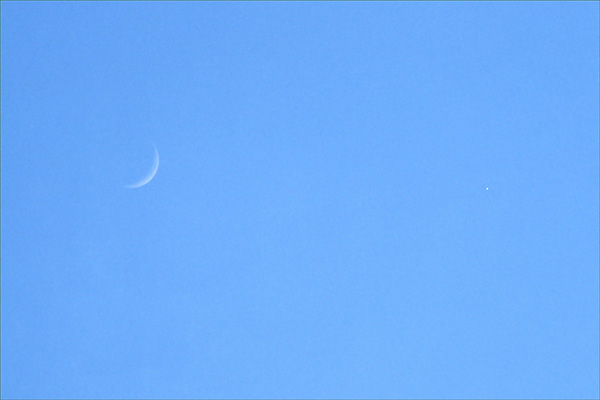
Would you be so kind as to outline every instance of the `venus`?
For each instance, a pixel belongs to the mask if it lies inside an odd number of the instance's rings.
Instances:
[[[124,187],[132,189],[141,187],[145,185],[151,181],[157,173],[159,166],[159,153],[154,145],[154,158],[153,163],[148,173],[140,180],[135,183],[130,185],[127,185]]]

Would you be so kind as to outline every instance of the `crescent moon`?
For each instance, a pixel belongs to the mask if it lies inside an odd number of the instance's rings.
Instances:
[[[154,145],[154,157],[153,164],[151,168],[145,177],[135,183],[130,185],[127,185],[124,187],[132,189],[141,187],[145,185],[151,181],[157,173],[159,166],[159,153]]]

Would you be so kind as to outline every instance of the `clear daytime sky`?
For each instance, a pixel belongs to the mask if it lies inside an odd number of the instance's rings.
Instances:
[[[579,399],[599,398],[599,2],[1,2],[1,394],[3,398],[461,398]]]

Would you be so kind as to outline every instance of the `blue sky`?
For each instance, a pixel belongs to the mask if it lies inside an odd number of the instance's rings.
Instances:
[[[599,2],[172,3],[118,2],[78,3],[1,2],[1,224],[2,398],[598,398],[599,384]],[[154,145],[160,156],[160,167],[150,183],[134,190],[124,187],[143,178],[153,163]]]

